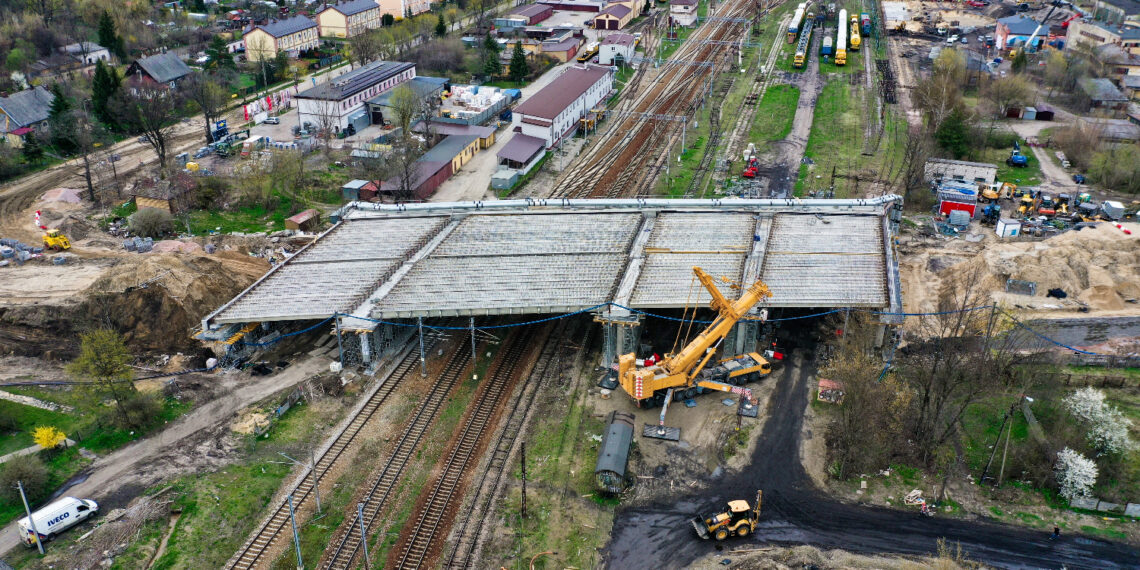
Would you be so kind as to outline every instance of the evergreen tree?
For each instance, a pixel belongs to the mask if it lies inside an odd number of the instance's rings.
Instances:
[[[49,116],[49,122],[60,121],[66,119],[66,115],[73,107],[72,101],[63,90],[61,84],[57,82],[52,84],[50,90],[53,96],[53,100],[50,107]]]
[[[35,134],[27,136],[21,149],[24,160],[29,164],[37,164],[42,160],[44,152],[43,148]]]
[[[233,56],[228,50],[225,40],[221,36],[215,35],[211,40],[205,51],[208,60],[205,67],[208,69],[235,69],[236,67]]]
[[[953,154],[956,159],[966,156],[969,152],[971,143],[970,136],[970,126],[964,113],[960,110],[953,110],[935,132],[935,139],[942,148]]]
[[[516,83],[521,84],[530,73],[530,68],[526,58],[526,55],[520,42],[516,42],[514,48],[509,67],[509,78]]]
[[[126,56],[123,44],[122,38],[118,36],[113,19],[107,11],[103,11],[100,17],[98,25],[98,37],[99,45],[106,48],[117,56],[122,60]]]
[[[113,119],[108,111],[108,103],[119,89],[121,83],[121,79],[117,72],[111,67],[103,64],[101,59],[96,64],[92,84],[92,108],[97,119],[101,122],[111,124]]]
[[[70,154],[78,148],[73,136],[75,125],[75,119],[72,113],[74,106],[72,100],[64,91],[60,83],[54,83],[50,89],[54,97],[50,108],[48,122],[50,129],[50,144],[64,154]]]
[[[386,13],[381,16],[381,23],[383,27],[388,27],[392,26],[395,22],[394,14]]]
[[[489,77],[501,74],[502,68],[499,58],[500,45],[489,33],[485,38],[483,45],[484,53],[484,59],[483,74]]]
[[[1011,62],[1011,68],[1014,73],[1022,73],[1026,69],[1028,62],[1024,47],[1018,50]]]
[[[438,16],[437,22],[435,26],[435,33],[438,37],[442,37],[446,36],[447,32],[447,25],[442,12]]]

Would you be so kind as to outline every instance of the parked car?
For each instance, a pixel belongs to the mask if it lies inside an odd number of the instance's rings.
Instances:
[[[145,135],[138,137],[137,141],[140,143],[145,144],[149,143],[149,137],[148,135]]]
[[[1078,185],[1083,184],[1086,182],[1086,177],[1082,174],[1077,173],[1079,174],[1074,174],[1072,177],[1073,181]]]
[[[962,44],[968,44],[968,37],[963,36],[960,40]]]
[[[277,117],[270,117],[263,121],[267,124],[276,125],[280,124],[280,119]]]
[[[40,541],[52,540],[58,534],[92,516],[98,511],[98,505],[93,500],[64,497],[32,513],[30,522],[28,517],[21,518],[17,523],[21,540],[29,547],[36,545],[37,536]],[[34,521],[35,532],[33,532],[31,521]]]

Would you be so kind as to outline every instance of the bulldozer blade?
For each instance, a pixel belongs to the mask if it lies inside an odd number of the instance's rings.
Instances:
[[[707,529],[704,525],[703,520],[699,517],[693,517],[690,521],[696,532],[702,539],[708,540],[710,536]]]

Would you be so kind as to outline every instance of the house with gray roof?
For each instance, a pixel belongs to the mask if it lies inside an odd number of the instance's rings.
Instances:
[[[283,20],[273,20],[269,23],[255,27],[243,36],[246,49],[246,56],[249,61],[259,61],[263,58],[273,59],[278,52],[286,52],[292,57],[296,57],[300,52],[317,48],[319,44],[319,27],[317,23],[305,16],[299,15]]]
[[[191,74],[191,69],[176,55],[172,52],[165,52],[137,60],[130,65],[125,75],[136,80],[175,87],[180,82]]]
[[[36,86],[30,89],[15,93],[6,97],[0,97],[0,131],[4,136],[3,142],[17,148],[22,147],[24,138],[33,133],[35,128],[46,124],[54,98],[53,94],[42,86]]]
[[[1125,108],[1128,103],[1128,98],[1114,85],[1112,81],[1106,78],[1100,78],[1094,79],[1086,78],[1080,82],[1080,88],[1090,100],[1092,107],[1097,108],[1117,109],[1118,110]]]

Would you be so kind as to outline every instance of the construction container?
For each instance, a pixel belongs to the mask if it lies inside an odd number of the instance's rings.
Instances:
[[[633,440],[634,425],[635,415],[615,411],[610,414],[600,447],[595,473],[595,481],[598,489],[604,493],[617,494],[626,490],[631,482],[627,474],[630,447]]]
[[[494,173],[491,179],[491,183],[492,187],[498,190],[504,190],[509,189],[515,185],[519,178],[519,171],[512,169],[502,169]]]
[[[1037,109],[1034,107],[1026,107],[1023,113],[1021,118],[1024,120],[1036,120],[1037,113]]]
[[[1010,237],[1014,237],[1020,234],[1021,224],[1019,221],[1007,218],[1000,218],[996,225],[996,233],[1000,238]]]

